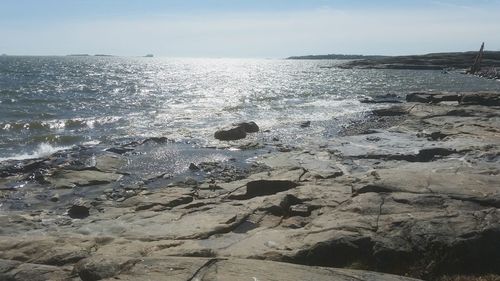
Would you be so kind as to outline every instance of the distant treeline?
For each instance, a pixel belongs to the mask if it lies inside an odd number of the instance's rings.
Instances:
[[[287,58],[287,59],[296,60],[329,60],[327,59],[344,60],[365,59],[381,58],[385,56],[369,55],[357,55],[335,54],[328,54],[326,55],[316,55],[296,56],[292,56]]]

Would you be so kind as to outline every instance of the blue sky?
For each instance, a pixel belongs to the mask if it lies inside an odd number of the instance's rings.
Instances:
[[[150,52],[158,56],[181,57],[285,57],[291,55],[337,53],[376,54],[404,54],[468,50],[477,49],[482,40],[486,42],[487,49],[500,50],[500,0],[482,0],[470,1],[460,0],[386,1],[336,0],[147,0],[1,0],[0,7],[0,53],[36,55],[62,55],[72,53],[103,53],[119,55],[142,55]]]

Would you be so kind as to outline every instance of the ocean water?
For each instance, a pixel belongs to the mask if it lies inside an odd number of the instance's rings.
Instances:
[[[25,159],[48,155],[56,151],[78,145],[111,144],[120,140],[153,137],[165,137],[202,146],[217,146],[219,142],[212,137],[215,130],[239,121],[254,121],[273,138],[278,137],[284,143],[295,144],[315,138],[333,137],[346,123],[361,122],[373,105],[359,103],[360,98],[385,94],[396,94],[402,96],[413,91],[443,90],[450,91],[500,90],[500,82],[455,73],[443,74],[439,71],[385,70],[346,70],[335,67],[340,61],[317,61],[257,59],[183,59],[104,57],[0,57],[0,161],[8,159]],[[304,121],[312,121],[310,128],[304,129],[298,125]]]

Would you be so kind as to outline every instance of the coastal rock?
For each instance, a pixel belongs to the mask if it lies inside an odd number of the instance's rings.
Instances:
[[[244,122],[233,124],[234,126],[243,128],[243,130],[247,133],[254,133],[259,132],[260,128],[259,127],[255,122],[251,121],[252,122]]]
[[[305,121],[301,123],[300,126],[301,128],[305,128],[310,127],[311,123],[311,121]]]
[[[41,264],[24,263],[8,260],[0,260],[0,280],[11,281],[22,281],[26,280],[39,281],[53,280],[57,281],[70,280],[71,273],[56,266],[40,265]]]
[[[242,127],[233,127],[235,128],[222,129],[215,132],[214,136],[216,139],[225,141],[234,140],[244,139],[245,138],[247,134],[244,128]]]
[[[409,108],[408,108],[404,106],[392,106],[394,107],[386,108],[376,109],[372,111],[374,115],[381,117],[386,116],[399,116],[408,114]]]
[[[237,147],[240,149],[243,150],[251,150],[260,149],[264,147],[263,144],[256,142],[250,142],[243,144]]]
[[[215,132],[214,137],[217,139],[226,141],[243,139],[246,137],[247,133],[255,133],[259,131],[259,127],[256,123],[252,121],[253,122],[244,122],[233,124],[233,127],[225,129],[222,129]]]
[[[462,96],[460,103],[463,105],[473,105],[494,106],[500,106],[500,94],[498,93],[467,93]]]
[[[170,280],[174,281],[195,280],[205,281],[214,280],[267,280],[271,281],[286,280],[294,281],[307,280],[333,280],[346,281],[355,279],[360,280],[387,281],[406,281],[417,280],[391,275],[358,270],[332,269],[317,267],[311,267],[266,261],[222,258],[169,257],[154,258],[148,257],[137,259],[132,258],[119,260],[110,256],[105,259],[97,259],[89,260],[75,266],[75,270],[84,281],[100,280],[106,278],[124,280],[142,280],[146,276],[152,280]]]
[[[188,169],[192,171],[197,171],[201,169],[196,165],[197,164],[192,163],[191,162],[188,168]]]
[[[100,256],[93,256],[92,258],[88,258],[81,261],[76,264],[73,271],[78,274],[82,281],[94,281],[101,280],[107,278],[114,277],[124,271],[131,269],[139,260],[130,258],[122,257]]]
[[[465,93],[421,93],[417,92],[406,95],[406,101],[410,102],[429,103],[452,102],[457,102],[463,105],[475,105],[492,106],[496,106],[500,105],[500,94],[492,92]]]
[[[364,59],[350,61],[340,65],[341,68],[382,69],[406,69],[429,70],[460,69],[469,69],[477,54],[477,52],[459,52],[457,53],[434,53],[422,55],[397,56],[375,57],[371,57]],[[484,52],[483,64],[482,65],[486,67],[496,67],[500,66],[500,52],[494,51]]]
[[[261,154],[253,160],[260,164],[243,172],[222,162],[196,162],[200,170],[196,175],[205,173],[210,176],[193,179],[178,178],[169,183],[158,180],[155,186],[125,182],[130,178],[107,184],[103,199],[101,189],[94,187],[58,190],[59,200],[52,203],[50,185],[37,182],[22,188],[34,190],[48,188],[47,194],[18,198],[21,188],[0,190],[3,207],[0,218],[0,279],[16,280],[19,268],[25,267],[48,279],[119,280],[247,280],[352,280],[410,280],[405,277],[336,268],[365,269],[437,281],[445,275],[499,275],[500,253],[500,114],[497,107],[453,102],[427,102],[404,107],[405,115],[394,115],[398,122],[387,124],[372,123],[368,134],[342,135],[312,143],[297,144],[293,149]],[[111,159],[108,172],[85,168],[74,160],[70,170],[65,166],[49,169],[48,181],[58,179],[58,169],[65,178],[79,178],[81,172],[96,172],[85,177],[108,177],[118,168]],[[85,219],[73,219],[64,214],[74,206],[82,206]],[[67,199],[86,194],[82,190],[91,192],[90,199],[78,204]],[[119,201],[106,196],[116,192],[123,195]],[[371,116],[375,121],[393,116]],[[184,170],[192,160],[181,163]]]
[[[430,103],[451,102],[459,102],[461,98],[461,95],[457,93],[411,93],[406,96],[406,101],[409,102]]]
[[[430,103],[432,98],[431,99],[432,95],[427,93],[412,93],[407,95],[406,96],[406,101],[409,102]]]
[[[121,155],[122,155],[126,153],[134,150],[133,148],[121,147],[114,147],[106,149],[106,151]]]
[[[361,103],[375,104],[388,103],[402,103],[399,96],[395,94],[387,94],[383,95],[379,95],[371,97],[367,97],[363,99],[360,100]]]
[[[95,168],[102,172],[110,172],[110,173],[119,171],[122,168],[127,164],[127,159],[124,157],[118,155],[112,154],[103,154],[105,155],[100,155],[96,157],[95,158]]]
[[[83,170],[79,171],[73,170],[60,170],[45,179],[56,189],[72,188],[78,186],[87,186],[103,184],[114,182],[120,179],[121,175],[113,173],[110,173],[93,170]]]
[[[137,195],[129,198],[119,204],[123,207],[128,207],[135,208],[136,211],[140,211],[152,209],[159,211],[169,209],[177,206],[186,204],[190,203],[194,200],[191,192],[186,190],[183,188],[171,188],[166,192],[157,192],[152,194],[142,195]]]

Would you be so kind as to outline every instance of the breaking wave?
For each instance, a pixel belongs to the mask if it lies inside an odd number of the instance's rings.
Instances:
[[[12,160],[22,160],[40,158],[48,156],[53,154],[59,151],[66,150],[72,148],[72,146],[53,146],[47,143],[40,143],[36,149],[30,152],[19,154],[15,154],[11,156],[0,158],[0,163],[1,161]]]

